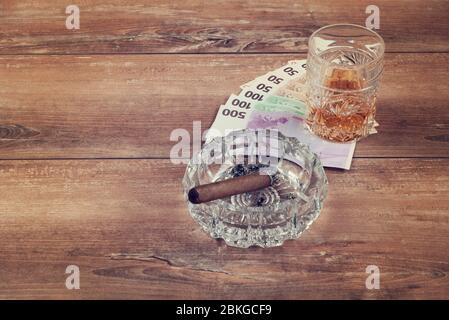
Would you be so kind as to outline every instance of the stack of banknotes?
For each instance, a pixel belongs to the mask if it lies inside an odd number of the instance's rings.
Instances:
[[[313,152],[317,154],[324,166],[345,169],[350,169],[352,159],[356,143],[337,143],[324,140],[310,133],[304,124],[307,108],[305,102],[305,90],[306,60],[294,60],[281,67],[242,85],[240,93],[231,95],[224,105],[220,106],[216,118],[206,136],[206,142],[218,136],[222,136],[234,130],[249,129],[277,129],[286,136],[297,138],[301,142],[307,144]]]

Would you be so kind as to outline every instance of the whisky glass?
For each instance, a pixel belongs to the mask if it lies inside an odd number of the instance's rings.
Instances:
[[[347,24],[336,24],[321,28],[313,33],[309,39],[306,82],[308,113],[306,123],[307,128],[316,135],[322,138],[337,142],[343,142],[356,141],[369,135],[374,130],[376,109],[376,100],[378,88],[383,69],[384,41],[376,32],[362,26]]]

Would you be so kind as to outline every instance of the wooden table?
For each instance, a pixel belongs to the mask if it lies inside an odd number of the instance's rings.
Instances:
[[[97,298],[276,299],[325,298],[449,298],[449,1],[376,1],[381,19],[380,33],[386,41],[385,71],[378,104],[379,133],[358,143],[351,171],[325,170],[331,183],[322,215],[299,240],[286,242],[281,248],[238,250],[208,237],[188,215],[180,184],[186,166],[171,164],[168,152],[175,143],[169,139],[172,129],[183,128],[192,131],[192,121],[200,120],[203,130],[209,128],[219,106],[240,84],[292,60],[305,57],[308,36],[317,28],[334,22],[365,24],[365,9],[372,1],[285,1],[201,1],[123,0],[37,1],[1,0],[0,11],[0,298],[62,298],[66,299]],[[65,7],[73,2],[81,9],[81,29],[67,31]],[[78,265],[81,273],[81,290],[66,290],[66,266]],[[366,290],[367,265],[380,267],[380,290]]]

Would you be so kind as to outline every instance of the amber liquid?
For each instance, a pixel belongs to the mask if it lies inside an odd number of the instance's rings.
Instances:
[[[356,70],[352,69],[333,69],[325,78],[324,86],[333,90],[329,90],[320,100],[319,106],[309,101],[309,113],[306,122],[312,132],[317,135],[325,139],[338,142],[346,142],[359,139],[367,135],[374,122],[375,112],[375,95],[353,90],[359,90],[365,88],[364,79],[358,75]]]

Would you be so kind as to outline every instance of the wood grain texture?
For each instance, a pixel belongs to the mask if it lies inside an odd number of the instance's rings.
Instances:
[[[185,166],[172,164],[167,160],[90,160],[0,161],[0,231],[2,242],[0,249],[0,298],[195,298],[216,299],[239,298],[277,299],[291,298],[449,298],[449,257],[447,246],[449,239],[448,198],[449,186],[448,159],[433,160],[381,159],[355,159],[352,171],[326,170],[331,185],[322,215],[299,240],[288,241],[281,247],[268,249],[254,248],[246,250],[228,247],[223,242],[210,239],[189,216],[182,197],[180,181]],[[64,270],[71,263],[81,267],[81,290],[66,290]],[[381,273],[381,290],[365,290],[366,266],[371,264],[379,266]]]
[[[0,54],[99,53],[142,53],[255,52],[306,52],[308,38],[313,31],[325,25],[336,23],[351,23],[363,25],[368,16],[365,12],[367,6],[374,2],[366,0],[314,1],[268,0],[246,1],[234,0],[206,1],[187,0],[181,1],[149,0],[85,0],[77,2],[81,12],[81,26],[79,30],[67,30],[65,26],[65,7],[74,3],[63,0],[44,0],[36,1],[2,0],[0,4]],[[380,33],[384,38],[389,52],[449,52],[449,2],[444,0],[429,0],[399,1],[379,0],[374,3],[380,8],[381,25]]]
[[[201,121],[202,130],[209,129],[219,105],[225,102],[230,94],[239,92],[239,85],[283,64],[290,59],[305,57],[296,55],[169,55],[131,56],[110,55],[102,56],[0,56],[0,159],[28,158],[159,157],[168,158],[175,141],[170,141],[170,133],[177,128],[183,128],[192,133],[192,121]],[[356,157],[449,157],[449,81],[449,54],[387,54],[384,76],[378,101],[377,119],[380,124],[379,133],[362,141],[356,148]]]
[[[0,252],[0,299],[35,298],[84,299],[88,298],[187,299],[370,299],[375,298],[398,299],[449,299],[449,196],[449,18],[449,0],[373,1],[338,0],[310,1],[273,0],[247,1],[83,0],[76,3],[81,9],[81,30],[67,30],[65,8],[73,2],[44,0],[34,1],[0,0]],[[378,101],[379,133],[358,143],[351,171],[326,169],[330,184],[322,215],[302,237],[277,248],[244,250],[226,246],[222,241],[213,240],[189,217],[180,187],[185,165],[173,165],[167,158],[175,141],[170,141],[171,130],[182,127],[192,133],[192,121],[201,121],[203,131],[211,126],[219,105],[232,93],[239,93],[239,85],[291,60],[305,57],[308,35],[321,26],[334,23],[365,24],[365,8],[372,3],[380,7],[381,31],[387,50],[384,76]],[[374,264],[381,270],[381,290],[365,290],[365,267]],[[81,267],[81,290],[67,290],[65,268],[72,263]]]

